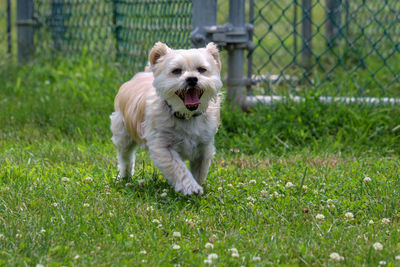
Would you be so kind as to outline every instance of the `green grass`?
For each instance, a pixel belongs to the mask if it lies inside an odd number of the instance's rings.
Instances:
[[[117,174],[115,150],[110,140],[108,115],[112,112],[113,98],[119,85],[129,77],[111,63],[96,61],[85,55],[77,59],[49,59],[37,61],[28,66],[0,66],[0,265],[17,266],[41,264],[47,266],[152,266],[199,266],[212,252],[219,256],[213,263],[220,266],[308,266],[332,266],[337,264],[328,256],[335,251],[345,258],[340,264],[352,266],[377,266],[382,260],[389,266],[399,265],[394,256],[400,255],[399,157],[400,107],[383,107],[324,105],[309,97],[305,103],[279,104],[273,107],[260,107],[246,115],[223,107],[222,125],[216,137],[217,153],[213,161],[203,197],[187,197],[174,193],[143,150],[138,152],[136,173],[131,186],[117,185],[112,178]],[[234,258],[228,250],[233,247],[239,251],[239,258]],[[384,246],[382,251],[375,250],[372,245],[378,241]],[[355,214],[352,221],[345,217],[346,211]],[[390,223],[382,225],[382,218],[390,218]],[[318,220],[316,214],[324,214],[325,220]],[[213,248],[204,248],[207,242],[213,243]],[[182,237],[174,237],[172,232],[180,232]],[[371,177],[372,182],[364,182],[364,177]],[[260,262],[252,261],[255,256],[260,256]],[[168,196],[160,197],[165,189]]]

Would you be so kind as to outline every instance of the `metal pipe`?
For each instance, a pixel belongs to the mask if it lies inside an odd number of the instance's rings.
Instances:
[[[312,1],[310,0],[303,0],[302,3],[302,63],[304,68],[305,68],[307,76],[309,75],[311,70],[312,52]]]
[[[192,3],[192,11],[193,9],[192,18],[193,31],[190,37],[194,47],[204,47],[206,44],[206,39],[204,36],[204,28],[202,27],[209,26],[213,26],[217,24],[217,0],[193,0]]]
[[[342,11],[341,4],[342,6],[341,0],[326,0],[326,12],[327,20],[325,26],[326,24],[326,36],[327,40],[328,48],[331,49],[336,46],[337,41],[340,37],[339,33],[341,25],[341,15]]]
[[[253,49],[252,49],[248,51],[247,56],[247,81],[251,81],[253,72]],[[249,23],[252,24],[254,23],[254,0],[250,0],[249,3]],[[247,91],[247,95],[252,95],[252,87],[250,82],[248,82],[246,87]],[[252,30],[249,34],[249,40],[251,40],[252,42],[253,36],[253,32]]]
[[[400,104],[400,98],[391,98],[383,97],[385,98],[369,97],[341,97],[323,96],[318,97],[318,101],[328,104],[331,103],[354,104],[360,104],[383,105],[396,105]],[[253,108],[259,104],[268,105],[274,105],[275,103],[292,101],[298,103],[306,101],[306,98],[298,96],[247,96],[244,102],[244,106],[248,109]]]
[[[18,63],[22,64],[28,62],[33,57],[34,47],[33,39],[34,31],[33,10],[33,0],[17,0],[17,21],[16,21],[18,32],[17,31],[18,54]]]
[[[232,45],[227,47],[228,53],[228,64],[227,87],[227,99],[232,101],[235,106],[241,106],[245,97],[243,85],[244,67],[244,48],[239,47]],[[245,31],[244,27],[245,23],[245,0],[229,0],[229,23],[234,27],[243,27],[244,32]]]
[[[11,57],[12,51],[12,46],[11,33],[12,29],[11,20],[11,0],[7,0],[7,52]]]

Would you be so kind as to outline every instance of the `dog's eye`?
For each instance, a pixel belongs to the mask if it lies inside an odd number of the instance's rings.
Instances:
[[[197,70],[199,73],[203,73],[207,71],[207,69],[203,67],[198,67]]]
[[[182,73],[182,69],[178,68],[175,69],[171,72],[176,75],[180,75]]]

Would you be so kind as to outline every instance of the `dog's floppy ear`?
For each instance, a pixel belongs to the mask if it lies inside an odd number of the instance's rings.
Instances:
[[[207,44],[206,48],[210,53],[213,57],[219,69],[220,71],[221,69],[221,63],[219,53],[219,51],[216,45],[212,42],[211,42]]]
[[[152,66],[156,65],[158,60],[167,53],[170,48],[165,44],[161,42],[157,42],[153,47],[150,53],[149,58],[150,65]]]

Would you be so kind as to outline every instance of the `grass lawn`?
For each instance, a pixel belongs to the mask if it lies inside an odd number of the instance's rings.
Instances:
[[[53,59],[36,61],[28,66],[0,66],[0,265],[9,266],[79,266],[83,265],[98,266],[195,266],[213,264],[220,266],[331,266],[335,265],[376,266],[385,262],[386,266],[398,266],[400,262],[400,184],[399,180],[400,158],[400,107],[323,105],[310,98],[302,104],[289,103],[268,107],[260,107],[248,114],[233,112],[224,105],[222,116],[222,125],[216,137],[217,152],[202,197],[187,197],[174,193],[143,151],[138,152],[136,173],[132,184],[124,185],[116,184],[113,179],[117,173],[115,150],[110,140],[109,121],[113,98],[119,86],[128,76],[119,72],[119,67],[109,63],[98,63],[85,56],[78,59]]]

